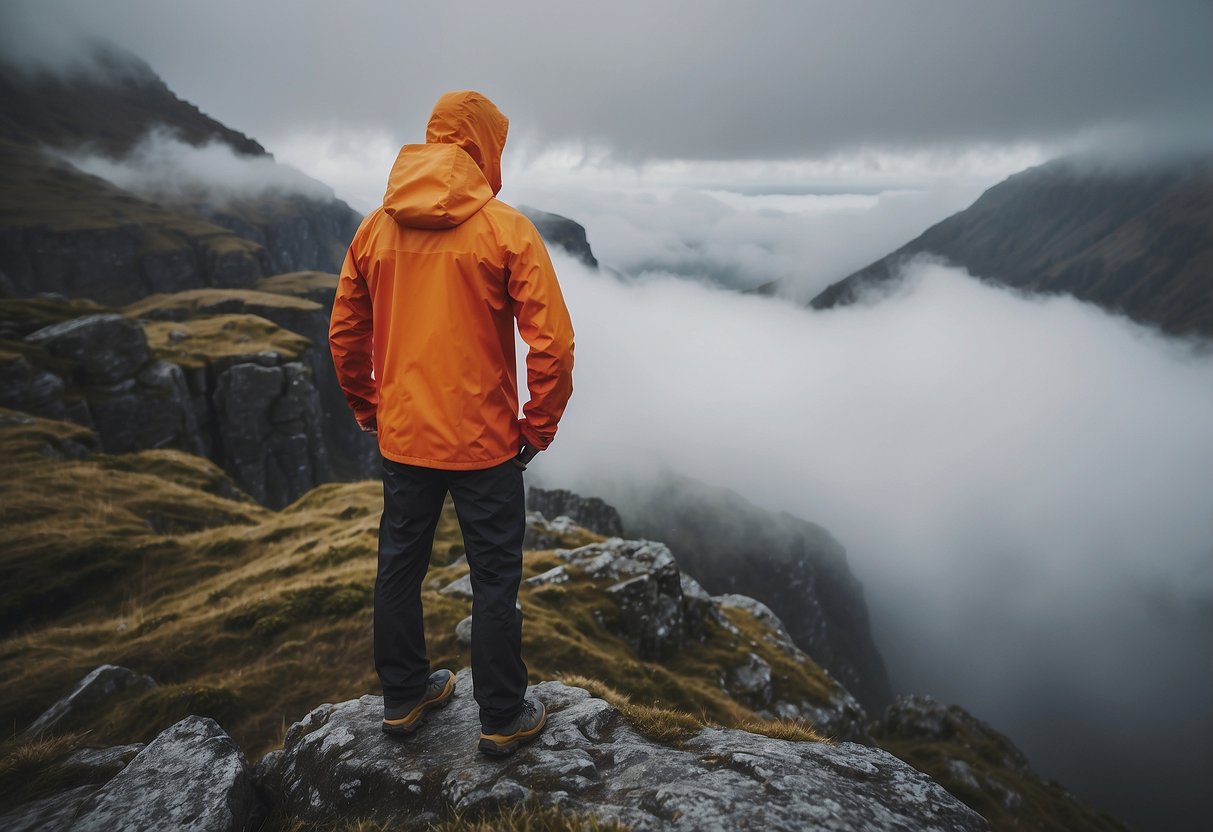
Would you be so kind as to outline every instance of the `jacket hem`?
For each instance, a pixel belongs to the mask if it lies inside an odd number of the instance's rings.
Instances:
[[[514,458],[517,453],[510,453],[500,457],[483,460],[461,461],[438,460],[411,456],[385,450],[381,448],[380,452],[383,457],[398,463],[445,470],[480,470],[494,467]]]

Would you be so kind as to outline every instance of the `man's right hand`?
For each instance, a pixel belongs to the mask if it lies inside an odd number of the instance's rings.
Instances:
[[[539,450],[528,444],[524,443],[516,456],[513,460],[514,464],[521,470],[526,470],[529,463],[537,454]]]

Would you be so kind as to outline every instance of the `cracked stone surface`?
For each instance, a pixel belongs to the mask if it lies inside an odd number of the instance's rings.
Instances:
[[[196,832],[232,832],[254,828],[262,816],[247,763],[241,748],[211,719],[191,715],[163,732],[108,783],[81,803],[69,828],[76,830],[149,830],[186,829]]]
[[[257,766],[257,780],[280,800],[289,817],[311,821],[339,817],[372,817],[414,830],[454,811],[486,811],[533,801],[623,822],[638,830],[986,830],[987,823],[924,775],[881,750],[853,744],[794,743],[731,729],[703,729],[678,749],[640,736],[613,706],[582,689],[548,681],[531,689],[549,707],[549,727],[536,741],[505,761],[485,758],[476,751],[479,725],[468,669],[458,673],[456,694],[448,708],[432,714],[417,735],[403,739],[381,733],[381,698],[372,696],[317,708],[288,730],[283,750],[272,752]]]

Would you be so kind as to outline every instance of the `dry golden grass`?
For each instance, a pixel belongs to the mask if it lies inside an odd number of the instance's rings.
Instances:
[[[261,352],[274,352],[288,359],[298,358],[311,344],[308,339],[258,316],[249,314],[227,314],[182,321],[144,321],[143,326],[153,353],[159,358],[176,363],[187,369],[201,368],[216,359],[249,357]],[[186,337],[177,341],[173,341],[173,333],[184,333]]]
[[[188,317],[224,314],[216,310],[234,301],[239,301],[251,305],[292,309],[304,312],[319,311],[322,307],[318,304],[308,300],[277,292],[239,289],[200,288],[165,294],[154,294],[130,304],[122,309],[123,314],[137,318],[147,318],[157,312],[168,310],[178,310]]]
[[[301,296],[307,296],[312,293],[334,291],[339,279],[339,275],[318,271],[301,271],[276,275],[259,279],[254,285],[258,291]]]

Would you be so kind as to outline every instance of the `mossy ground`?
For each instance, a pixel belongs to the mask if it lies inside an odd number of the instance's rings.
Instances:
[[[225,289],[203,288],[165,294],[154,294],[126,306],[122,310],[124,314],[138,318],[148,318],[163,317],[165,312],[180,313],[182,317],[190,317],[217,314],[214,310],[238,302],[250,306],[258,306],[296,310],[300,312],[315,312],[322,308],[317,303],[285,293],[247,289]]]
[[[277,293],[307,298],[311,298],[334,291],[339,279],[338,275],[317,271],[301,271],[276,275],[259,279],[253,287],[261,292]]]
[[[215,360],[228,359],[243,359],[264,352],[273,352],[288,360],[298,359],[311,345],[309,339],[277,325],[259,316],[250,314],[223,314],[182,321],[144,321],[143,326],[153,353],[158,358],[176,363],[186,369],[200,369]]]

